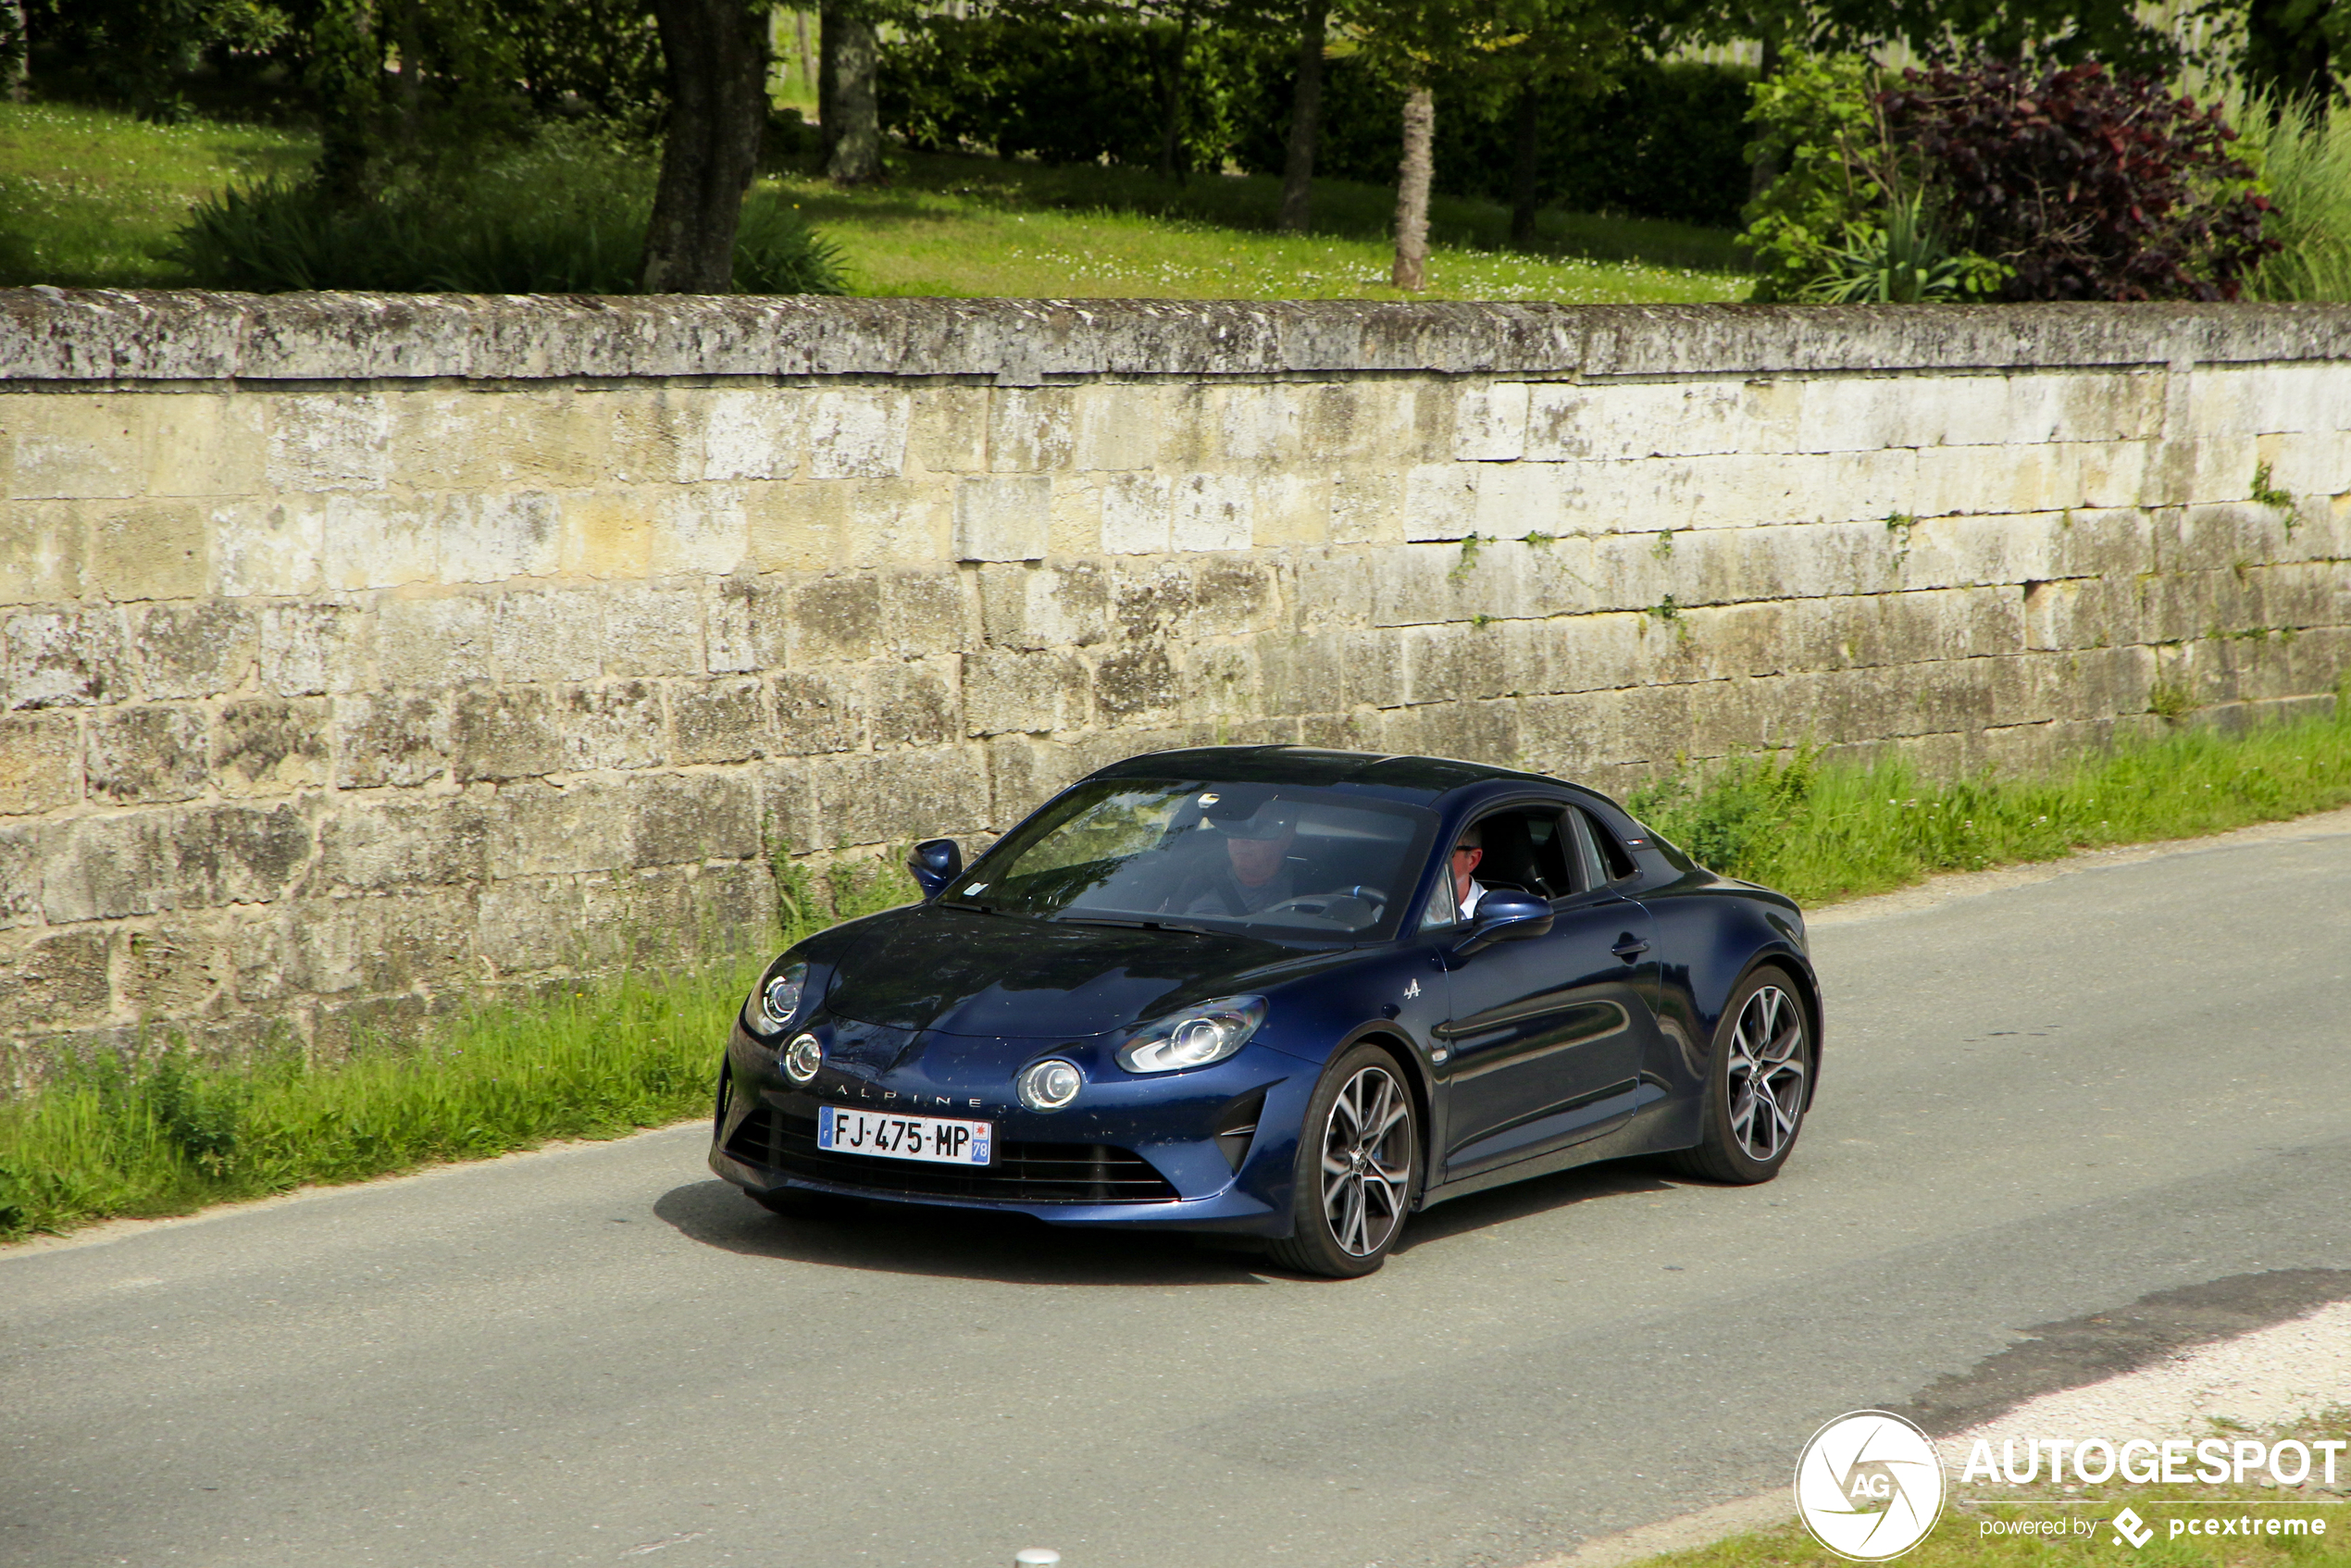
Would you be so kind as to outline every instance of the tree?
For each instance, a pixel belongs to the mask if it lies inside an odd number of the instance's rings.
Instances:
[[[878,15],[875,6],[844,2],[824,7],[819,16],[823,61],[820,70],[820,118],[827,176],[838,183],[849,185],[874,183],[884,177],[877,91],[879,62]]]
[[[1277,230],[1287,233],[1304,233],[1310,224],[1312,172],[1320,129],[1323,66],[1330,10],[1330,0],[1304,0],[1298,12],[1297,81],[1287,147]]]
[[[665,58],[670,112],[645,248],[641,288],[646,292],[724,292],[731,286],[733,253],[742,200],[755,172],[766,112],[767,36],[765,7],[739,0],[652,0]]]
[[[1528,31],[1514,44],[1493,51],[1492,59],[1514,99],[1511,243],[1523,249],[1533,245],[1541,192],[1540,149],[1542,111],[1547,101],[1560,92],[1586,97],[1604,92],[1620,72],[1633,47],[1634,19],[1610,0],[1547,0],[1538,7],[1530,7]]]

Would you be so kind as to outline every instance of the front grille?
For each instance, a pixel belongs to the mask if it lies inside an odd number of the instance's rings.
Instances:
[[[999,1141],[989,1167],[962,1167],[841,1153],[818,1148],[815,1118],[783,1114],[764,1104],[752,1110],[725,1146],[728,1156],[758,1168],[889,1192],[1032,1202],[1113,1203],[1172,1201],[1180,1195],[1154,1167],[1134,1151],[1108,1145]]]

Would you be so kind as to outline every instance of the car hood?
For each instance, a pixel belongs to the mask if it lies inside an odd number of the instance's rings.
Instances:
[[[827,957],[834,970],[824,1005],[837,1015],[889,1027],[977,1036],[1084,1038],[1116,1030],[1207,998],[1260,989],[1331,958],[1249,937],[1064,924],[934,906],[918,906],[877,916],[827,934],[845,940]]]

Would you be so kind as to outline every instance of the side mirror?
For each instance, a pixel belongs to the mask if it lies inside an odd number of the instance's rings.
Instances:
[[[1549,901],[1537,895],[1498,889],[1487,892],[1478,901],[1472,928],[1454,949],[1455,955],[1465,957],[1499,941],[1547,935],[1553,924],[1553,912]]]
[[[914,844],[905,864],[920,888],[926,902],[936,899],[960,876],[963,869],[963,860],[959,845],[952,839],[933,839]]]

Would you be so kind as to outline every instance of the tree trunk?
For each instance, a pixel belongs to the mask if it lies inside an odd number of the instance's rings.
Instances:
[[[1766,143],[1759,153],[1750,168],[1749,202],[1759,200],[1781,171],[1776,150]],[[1768,81],[1779,73],[1781,60],[1781,46],[1777,36],[1768,36],[1761,41],[1759,80]]]
[[[1434,113],[1433,90],[1424,84],[1410,89],[1402,107],[1402,158],[1399,166],[1392,285],[1398,289],[1416,292],[1426,288],[1427,225],[1432,164]]]
[[[819,9],[819,59],[816,81],[820,167],[828,168],[839,138],[840,125],[834,104],[839,72],[837,50],[843,25],[840,7],[827,5]]]
[[[1541,94],[1539,80],[1529,80],[1522,89],[1515,114],[1510,243],[1513,248],[1524,250],[1534,247],[1538,198]]]
[[[766,16],[740,0],[652,0],[665,58],[671,105],[659,178],[647,237],[641,288],[647,293],[728,292],[731,285],[733,251],[743,196],[754,174],[766,108]]]
[[[1308,230],[1311,217],[1312,179],[1319,131],[1328,0],[1307,0],[1301,9],[1297,64],[1298,74],[1285,167],[1277,231],[1301,234]]]
[[[1184,171],[1178,167],[1185,79],[1189,39],[1193,23],[1193,13],[1188,4],[1181,10],[1171,69],[1166,73],[1163,107],[1163,132],[1158,171],[1163,180],[1178,180]]]
[[[795,39],[796,52],[802,85],[813,87],[815,74],[810,36],[808,13],[804,9],[794,12]]]
[[[828,121],[838,120],[825,173],[831,180],[843,185],[872,184],[884,177],[877,93],[878,65],[878,37],[873,20],[845,15],[840,21]]]
[[[27,95],[28,42],[22,0],[0,0],[0,96],[13,102],[23,102]]]

